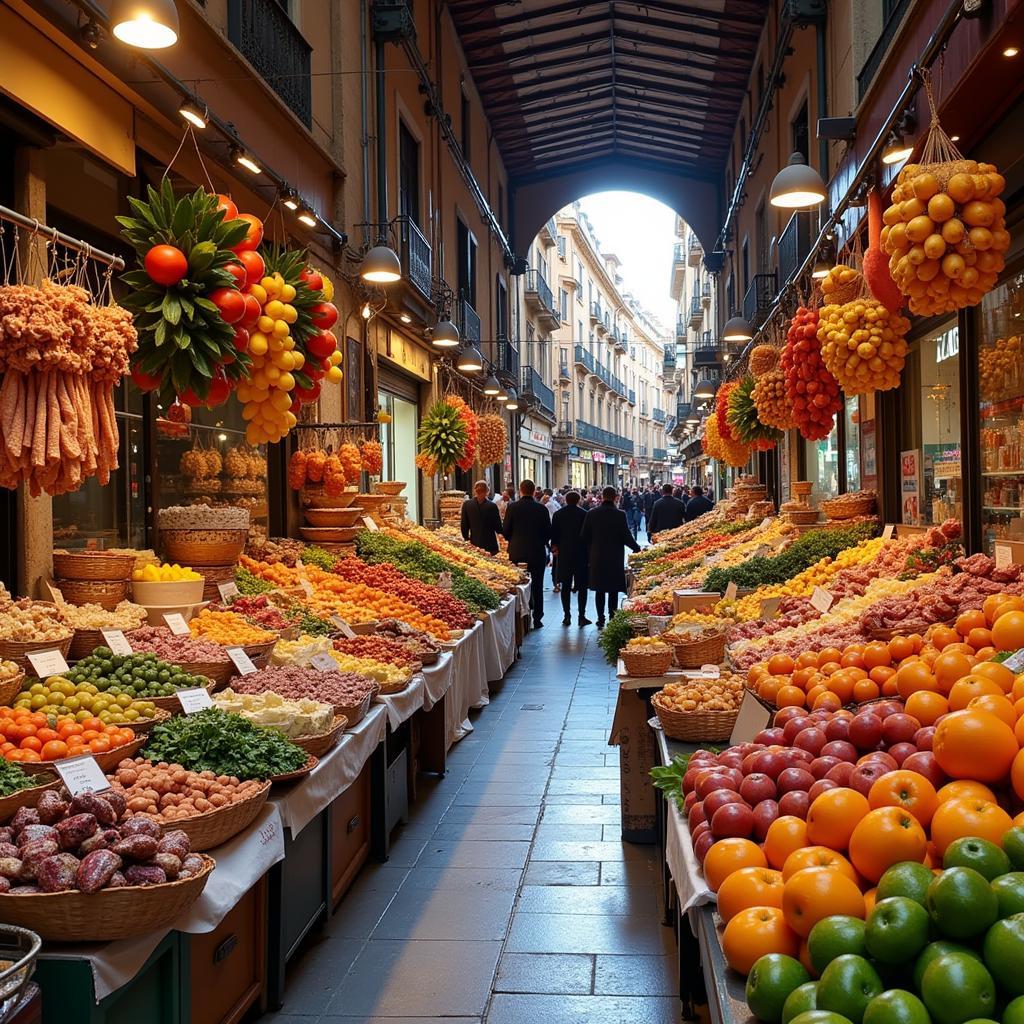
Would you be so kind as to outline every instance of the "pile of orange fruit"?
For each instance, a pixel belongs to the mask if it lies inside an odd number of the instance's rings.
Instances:
[[[75,716],[62,716],[52,719],[42,713],[23,708],[0,707],[0,753],[7,761],[35,763],[53,761],[90,753],[104,753],[129,743],[136,737],[132,728],[105,724],[97,718],[88,718],[79,722]]]

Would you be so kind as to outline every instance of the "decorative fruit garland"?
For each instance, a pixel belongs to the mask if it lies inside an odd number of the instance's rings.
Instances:
[[[464,471],[469,471],[472,467],[476,458],[478,430],[478,421],[476,415],[468,404],[459,395],[448,395],[445,400],[457,409],[465,425],[467,438],[466,445],[461,457],[455,464]]]
[[[435,403],[424,416],[418,434],[419,453],[433,461],[435,471],[447,473],[464,457],[469,437],[466,422],[460,409],[447,398]],[[417,458],[417,466],[427,471]]]
[[[758,416],[758,410],[753,397],[755,382],[754,377],[748,374],[739,381],[736,387],[729,395],[727,419],[734,437],[746,445],[759,447],[763,444],[770,448],[781,436],[779,431],[761,422]]]
[[[817,334],[819,322],[818,310],[801,306],[791,320],[781,361],[781,366],[785,376],[787,398],[792,407],[794,424],[806,440],[820,440],[828,437],[834,426],[834,416],[842,409],[842,400],[839,384],[824,364]]]
[[[382,448],[379,442],[375,440],[364,440],[359,447],[362,469],[371,476],[379,475],[383,469],[383,455]]]
[[[710,457],[736,468],[742,467],[750,459],[751,447],[735,440],[723,438],[720,434],[718,427],[717,417],[711,416],[705,420],[705,432],[702,442],[702,448]]]
[[[716,395],[715,412],[715,418],[717,422],[717,436],[726,441],[736,441],[728,421],[729,401],[730,395],[737,385],[737,381],[728,381],[721,383]]]
[[[504,458],[508,445],[508,432],[502,417],[495,414],[488,414],[478,417],[477,456],[482,465],[487,466],[501,462]]]

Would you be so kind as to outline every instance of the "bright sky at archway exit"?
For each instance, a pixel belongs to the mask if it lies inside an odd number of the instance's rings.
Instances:
[[[610,191],[590,195],[581,199],[579,203],[590,219],[604,253],[612,252],[622,261],[620,271],[627,289],[670,330],[676,319],[676,306],[669,294],[673,247],[675,241],[674,228],[675,212],[655,198],[638,193],[622,191]]]

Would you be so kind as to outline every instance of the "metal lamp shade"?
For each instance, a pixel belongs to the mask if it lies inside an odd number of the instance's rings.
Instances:
[[[432,331],[431,340],[433,345],[438,348],[454,348],[459,346],[460,342],[460,334],[457,327],[449,320],[439,321]]]
[[[398,256],[392,249],[385,245],[376,245],[369,250],[364,257],[360,271],[360,277],[365,281],[376,283],[394,283],[401,279],[401,264]]]
[[[501,386],[496,377],[493,374],[488,377],[483,386],[483,394],[490,397],[497,396],[502,390]]]
[[[743,342],[750,341],[753,337],[753,331],[749,323],[741,316],[733,316],[725,325],[722,334],[722,340],[726,342]]]
[[[788,165],[777,173],[772,183],[770,191],[770,201],[773,206],[788,209],[804,209],[819,205],[825,200],[827,193],[825,184],[817,171],[806,163],[802,154],[796,152],[791,155]]]
[[[178,40],[180,29],[178,14],[174,0],[113,0],[110,10],[110,23],[112,34],[124,44],[143,49],[162,49],[174,45]]]
[[[456,362],[456,368],[461,372],[465,374],[471,374],[480,372],[483,368],[483,358],[478,348],[474,345],[470,345],[458,355]]]

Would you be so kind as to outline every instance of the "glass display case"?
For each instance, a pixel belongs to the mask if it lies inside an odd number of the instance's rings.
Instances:
[[[838,424],[836,423],[828,437],[821,440],[803,440],[804,450],[804,468],[800,478],[812,483],[812,490],[808,500],[817,508],[820,501],[838,495],[839,473]]]

